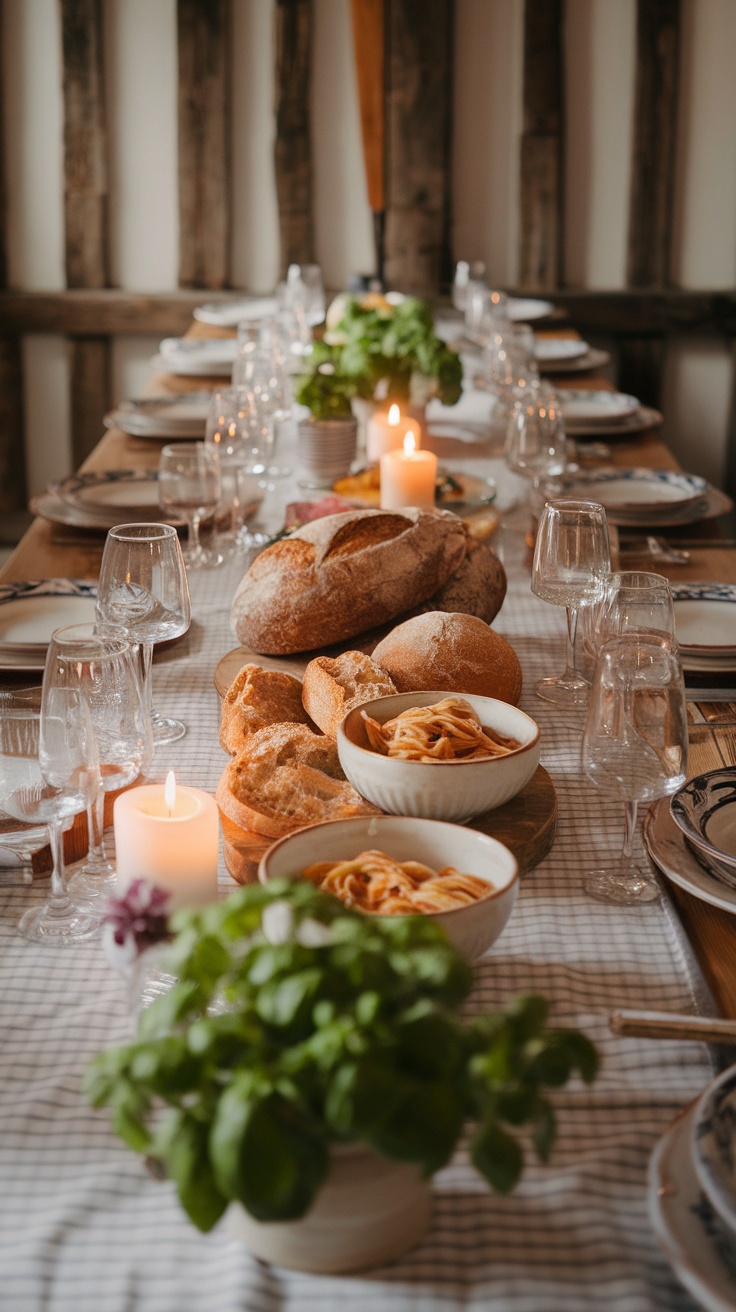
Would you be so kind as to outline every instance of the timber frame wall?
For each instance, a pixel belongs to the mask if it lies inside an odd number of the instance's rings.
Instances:
[[[110,287],[102,0],[60,0],[63,62],[66,292],[21,292],[8,288],[4,160],[0,159],[0,514],[25,505],[20,339],[27,333],[63,333],[70,342],[73,457],[77,465],[98,441],[104,414],[118,398],[110,396],[111,340],[125,334],[179,335],[189,327],[192,311],[206,296],[231,288],[229,267],[231,91],[228,70],[232,0],[178,0],[180,292],[148,295]],[[708,336],[733,343],[736,338],[736,292],[686,292],[670,286],[670,258],[682,0],[637,0],[636,86],[627,291],[578,292],[562,288],[564,108],[562,67],[564,0],[525,0],[523,122],[521,145],[520,292],[549,293],[583,333],[614,345],[619,385],[659,409],[666,341],[674,335]],[[380,144],[380,159],[367,150],[369,195],[376,233],[376,266],[392,287],[433,297],[447,288],[451,268],[450,233],[453,0],[352,0],[359,88],[382,86],[381,104],[361,98],[362,124]],[[275,159],[282,265],[314,259],[309,98],[313,23],[312,0],[276,0],[275,83]],[[732,400],[726,490],[736,494],[736,406]]]

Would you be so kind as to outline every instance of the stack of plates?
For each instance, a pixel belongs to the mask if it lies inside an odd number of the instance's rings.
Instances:
[[[509,297],[505,308],[508,318],[514,322],[530,322],[548,317],[554,310],[554,304],[546,300],[516,297]]]
[[[678,1277],[695,1299],[710,1312],[732,1312],[736,1305],[736,1067],[732,1066],[713,1080],[694,1106],[681,1115],[658,1143],[650,1161],[648,1197],[650,1217],[661,1246]]]
[[[54,631],[63,626],[94,622],[97,586],[88,582],[62,579],[47,580],[0,585],[0,670],[22,672],[43,671],[49,642]]]
[[[236,353],[237,342],[234,337],[212,339],[166,338],[160,344],[159,353],[150,359],[151,366],[156,370],[178,375],[193,376],[230,377]]]
[[[31,511],[52,522],[105,532],[117,524],[135,522],[164,522],[179,526],[184,521],[170,518],[159,507],[157,471],[143,470],[125,470],[74,476],[49,485],[47,492],[31,500]]]
[[[736,585],[700,583],[673,586],[673,594],[677,635],[684,670],[688,671],[717,674],[721,673],[736,672]]]
[[[240,298],[236,300],[206,303],[194,310],[194,319],[210,325],[224,327],[236,327],[242,321],[258,321],[275,314],[278,308],[278,303],[275,297],[264,297],[260,298]]]
[[[540,371],[555,373],[581,372],[600,368],[609,363],[611,358],[608,352],[591,347],[588,343],[571,338],[535,337],[534,354]]]
[[[575,472],[566,482],[566,496],[600,502],[605,508],[610,522],[619,527],[668,527],[694,522],[714,513],[724,513],[721,503],[716,510],[711,504],[710,485],[700,477],[676,471],[623,467],[602,471]]]
[[[660,412],[641,406],[637,398],[628,394],[598,390],[565,389],[560,391],[559,396],[567,431],[571,437],[601,435],[613,437],[623,437],[657,427],[664,421]]]
[[[119,428],[135,437],[168,440],[179,438],[194,440],[204,438],[208,408],[211,400],[211,392],[190,392],[175,396],[125,401],[114,411],[105,416],[104,423],[107,428]]]

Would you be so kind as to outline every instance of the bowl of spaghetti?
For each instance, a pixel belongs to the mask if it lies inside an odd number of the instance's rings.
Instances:
[[[260,861],[259,878],[263,884],[273,879],[306,879],[366,914],[396,917],[424,914],[442,926],[452,941],[471,961],[484,953],[500,935],[512,911],[518,891],[518,864],[509,849],[488,835],[450,823],[413,817],[381,816],[328,821],[298,831],[276,842]]]
[[[338,731],[338,755],[346,777],[362,796],[387,813],[462,822],[500,806],[520,792],[538,768],[541,738],[537,724],[519,708],[502,701],[478,695],[423,691],[386,696],[355,708],[345,717]]]

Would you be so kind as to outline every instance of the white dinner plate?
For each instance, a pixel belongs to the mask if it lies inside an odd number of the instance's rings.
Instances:
[[[117,427],[135,437],[158,439],[188,438],[194,440],[204,437],[208,410],[211,399],[211,392],[193,392],[171,397],[129,400],[122,403],[104,418],[105,428]]]
[[[687,1290],[707,1312],[733,1312],[736,1307],[736,1240],[727,1232],[700,1188],[691,1156],[692,1108],[679,1117],[660,1140],[650,1159],[648,1174],[648,1205],[650,1219],[658,1240],[671,1267]]]
[[[544,338],[536,337],[534,344],[534,355],[539,364],[564,363],[581,358],[587,354],[589,348],[587,343],[576,339],[568,338]]]
[[[736,653],[736,585],[699,583],[690,583],[673,588],[673,596],[678,643],[683,654],[707,660],[730,659],[732,663]]]
[[[624,439],[661,426],[664,419],[663,413],[648,407],[640,407],[630,415],[609,422],[599,421],[565,420],[567,432],[572,437],[600,437]]]
[[[205,303],[193,311],[195,320],[214,326],[235,327],[242,321],[257,321],[275,314],[278,308],[278,303],[276,297],[264,297],[262,298],[244,298],[235,300]]]
[[[150,360],[151,365],[155,370],[186,376],[230,376],[236,353],[237,343],[235,338],[202,339],[168,338],[161,341],[159,353]]]
[[[46,492],[32,499],[30,505],[31,512],[51,522],[79,528],[105,532],[118,524],[134,522],[165,523],[180,527],[185,521],[160,509],[158,498],[158,473],[154,470],[136,470],[74,476],[50,485]]]
[[[47,580],[0,585],[0,669],[18,671],[43,670],[46,652],[52,633],[62,626],[95,622],[97,585],[84,581],[54,579]]]
[[[609,424],[616,421],[620,421],[636,413],[640,407],[638,399],[631,395],[601,390],[567,389],[560,392],[559,399],[567,426],[580,423],[590,424],[597,423]]]
[[[610,363],[612,358],[610,352],[598,348],[588,347],[585,353],[575,358],[569,358],[564,360],[554,359],[548,361],[537,359],[540,372],[555,374],[582,373],[601,369]]]
[[[529,322],[546,317],[554,311],[554,304],[546,300],[516,297],[510,297],[507,302],[506,310],[509,318],[515,322]]]
[[[669,798],[662,798],[651,807],[644,820],[643,835],[646,848],[652,860],[658,868],[671,882],[684,889],[696,898],[736,916],[736,892],[710,874],[698,861],[687,846],[682,833],[670,815]],[[707,700],[707,693],[703,693],[703,700]]]
[[[566,484],[566,495],[598,501],[603,504],[612,523],[621,526],[640,524],[662,524],[682,522],[693,513],[699,518],[705,510],[709,485],[703,478],[675,471],[640,468],[618,468],[576,473]]]

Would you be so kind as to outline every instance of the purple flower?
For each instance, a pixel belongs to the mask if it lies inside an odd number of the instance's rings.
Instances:
[[[110,897],[103,921],[103,944],[107,955],[112,964],[123,969],[129,965],[147,948],[169,937],[167,906],[170,900],[170,893],[142,878],[133,880],[122,897]]]

